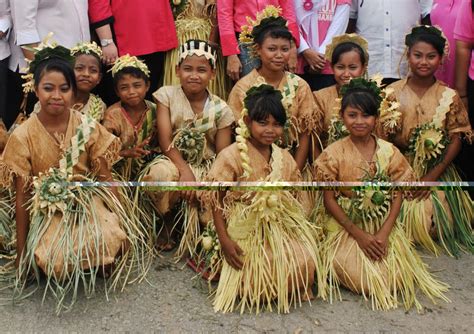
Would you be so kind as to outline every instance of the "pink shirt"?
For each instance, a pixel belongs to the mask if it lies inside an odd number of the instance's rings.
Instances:
[[[459,11],[455,26],[454,33],[454,39],[462,41],[469,43],[474,43],[474,23],[473,12],[471,6],[471,0],[463,0],[461,7]],[[469,77],[474,80],[474,50],[471,54],[471,61],[469,71]]]
[[[449,54],[447,55],[443,64],[436,73],[436,78],[446,83],[449,87],[454,88],[455,62],[455,53],[454,28],[458,12],[461,6],[462,0],[435,0],[430,15],[432,24],[441,28],[441,29],[448,40],[449,46]]]
[[[295,6],[297,15],[297,21],[299,23],[301,36],[302,38],[300,42],[301,46],[305,44],[316,51],[324,54],[326,46],[331,43],[333,37],[344,33],[347,27],[349,16],[349,10],[352,0],[327,0],[322,8],[317,9],[314,5],[318,1],[313,1],[313,11],[306,11],[303,7],[305,1],[295,2]],[[304,25],[302,20],[309,20],[308,22],[311,26],[317,20],[318,45],[312,45],[313,38],[305,33]],[[347,5],[347,9],[346,13],[341,13],[344,17],[337,23],[340,27],[333,27],[332,31],[329,35],[328,32],[334,20],[337,6]],[[297,73],[304,73],[304,68],[307,64],[303,57],[299,56],[298,62]],[[332,71],[328,60],[321,72],[323,74],[332,74]],[[298,14],[302,16],[298,18]]]
[[[236,32],[240,32],[242,26],[247,24],[247,16],[255,19],[256,14],[264,9],[268,5],[278,6],[282,8],[282,15],[288,22],[288,27],[296,41],[297,47],[299,44],[299,37],[293,4],[293,0],[217,0],[217,10],[218,24],[223,56],[235,55],[240,53],[238,49],[238,42],[236,36]]]

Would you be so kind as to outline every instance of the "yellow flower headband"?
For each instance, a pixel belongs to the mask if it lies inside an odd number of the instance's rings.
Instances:
[[[281,17],[282,9],[278,7],[271,5],[267,5],[265,9],[257,14],[255,20],[252,20],[249,16],[247,19],[248,24],[241,27],[241,32],[239,36],[239,42],[244,43],[254,44],[254,35],[253,33],[256,28],[259,27],[263,20],[271,18],[277,19],[280,18],[282,22],[286,27],[288,22]]]
[[[131,56],[127,54],[118,58],[117,58],[113,66],[109,71],[111,71],[112,75],[113,78],[118,72],[127,67],[132,67],[137,68],[143,72],[147,77],[150,77],[150,72],[146,64],[135,56]]]
[[[90,43],[78,43],[76,46],[71,49],[71,54],[72,56],[76,56],[78,54],[95,54],[100,58],[102,58],[103,53],[100,47],[94,41]]]
[[[366,61],[365,65],[369,62],[368,45],[368,41],[362,37],[356,34],[352,33],[353,34],[345,34],[333,37],[331,43],[327,45],[325,54],[325,58],[331,62],[334,51],[336,47],[343,43],[353,43],[361,47],[364,53]]]

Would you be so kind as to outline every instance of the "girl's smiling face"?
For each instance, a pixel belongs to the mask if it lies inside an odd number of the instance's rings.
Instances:
[[[35,87],[35,92],[41,106],[41,111],[53,116],[62,114],[70,108],[74,94],[72,88],[68,83],[64,75],[60,72],[52,70],[54,71],[45,72],[41,77],[39,82]]]

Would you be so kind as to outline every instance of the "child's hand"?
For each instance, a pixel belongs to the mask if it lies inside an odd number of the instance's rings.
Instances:
[[[359,231],[354,237],[359,246],[366,256],[373,260],[373,261],[377,261],[381,259],[384,255],[384,248],[376,237],[360,229]]]
[[[133,148],[127,149],[121,151],[120,154],[122,157],[131,158],[140,158],[147,155],[151,153],[149,150],[144,149],[144,146],[148,145],[150,140],[149,137],[142,142],[138,145]]]
[[[188,166],[182,170],[180,170],[180,175],[179,182],[194,182],[197,180],[196,179],[192,171]],[[188,190],[184,191],[181,191],[181,197],[186,200],[190,202],[194,201],[194,200],[196,196],[196,192],[192,190]]]
[[[223,238],[220,241],[222,249],[225,259],[230,266],[237,270],[241,270],[243,266],[243,263],[240,257],[244,255],[244,254],[243,250],[239,247],[237,243],[228,237],[227,238]]]
[[[388,253],[388,249],[389,235],[387,235],[384,231],[380,230],[375,234],[375,237],[378,243],[383,249],[383,254],[384,258]]]

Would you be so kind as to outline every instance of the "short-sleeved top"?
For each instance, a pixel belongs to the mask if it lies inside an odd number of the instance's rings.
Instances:
[[[313,92],[315,100],[316,106],[319,110],[316,114],[324,115],[324,118],[322,118],[320,123],[321,131],[320,139],[325,143],[328,138],[328,133],[331,123],[331,119],[333,118],[334,114],[340,112],[336,108],[340,109],[340,104],[337,100],[338,96],[339,97],[336,84],[314,92]]]
[[[11,185],[13,175],[23,178],[28,181],[34,176],[47,172],[50,168],[59,167],[59,162],[62,158],[66,149],[71,145],[71,140],[81,123],[81,114],[75,111],[71,111],[66,132],[63,138],[54,138],[45,128],[35,114],[19,126],[10,136],[0,161],[0,184],[7,186]],[[119,158],[118,154],[120,147],[120,140],[110,133],[99,123],[95,123],[95,126],[85,146],[85,151],[79,155],[78,163],[73,168],[74,174],[85,175],[98,172],[100,166],[98,158],[102,157],[106,160],[108,169]]]
[[[474,15],[471,4],[471,0],[463,0],[461,7],[459,10],[454,30],[454,39],[474,44]],[[469,77],[474,80],[474,50],[471,53],[471,59],[469,71]]]
[[[393,143],[403,151],[408,148],[410,138],[414,129],[418,126],[432,122],[444,90],[450,88],[440,81],[437,80],[425,93],[421,98],[411,89],[407,83],[408,78],[394,83],[389,86],[394,89],[394,93],[400,105],[399,110],[402,113],[401,130],[397,132],[393,138]],[[454,97],[448,113],[444,122],[444,127],[450,134],[457,133],[471,133],[471,128],[467,112],[460,98],[457,94]]]
[[[299,130],[298,134],[292,133],[292,141],[296,140],[297,135],[306,132],[318,131],[317,124],[322,116],[315,114],[317,110],[312,92],[307,82],[295,74],[297,82],[296,96],[287,114],[291,115],[291,121]],[[260,75],[256,69],[253,69],[250,73],[238,81],[233,88],[229,96],[228,103],[232,110],[236,119],[240,119],[242,115],[243,103],[247,91],[257,83],[266,83],[265,79]],[[287,84],[289,75],[294,75],[287,72],[279,84],[278,88],[284,95],[285,87]]]
[[[140,121],[137,125],[133,125],[126,111],[123,107],[120,101],[112,105],[106,110],[103,122],[105,128],[116,136],[120,138],[122,145],[122,149],[129,149],[141,143],[140,137],[142,139],[150,138],[150,147],[157,147],[156,124],[156,105],[152,102],[145,100],[147,107]]]
[[[372,161],[368,162],[363,156],[349,137],[345,137],[329,145],[320,155],[315,162],[315,174],[316,181],[341,182],[356,182],[361,181],[364,175],[368,171],[375,174],[377,167],[382,168],[391,181],[410,181],[414,179],[414,175],[409,163],[397,148],[393,144],[376,137],[377,146]]]
[[[193,110],[181,86],[177,85],[174,86],[164,86],[157,90],[153,95],[156,101],[169,109],[173,136],[182,128],[192,125],[194,121],[203,117],[207,112],[211,112],[216,115],[213,116],[214,120],[205,134],[206,140],[206,147],[203,158],[206,160],[215,156],[216,148],[215,149],[216,135],[218,130],[231,126],[234,122],[234,116],[228,105],[221,99],[217,96],[212,94],[208,91],[208,99],[202,113],[196,114]]]

